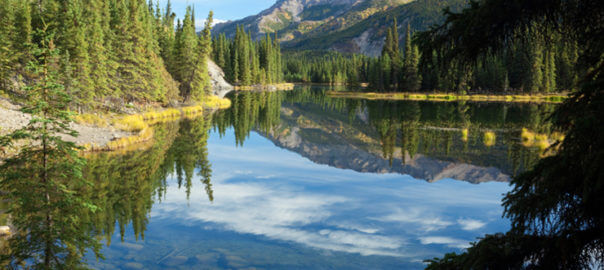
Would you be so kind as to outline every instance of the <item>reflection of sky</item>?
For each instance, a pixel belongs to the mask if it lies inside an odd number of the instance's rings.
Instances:
[[[213,177],[214,202],[210,203],[200,182],[195,182],[188,203],[183,190],[179,190],[175,184],[169,185],[165,201],[154,205],[147,234],[147,240],[153,239],[154,225],[170,232],[168,238],[162,241],[176,241],[183,225],[196,234],[210,234],[217,231],[230,233],[233,246],[240,239],[251,236],[265,244],[278,246],[286,243],[304,249],[316,250],[311,256],[325,256],[326,251],[355,256],[357,260],[381,255],[380,263],[390,260],[412,262],[421,267],[420,261],[454,251],[459,251],[479,236],[505,230],[509,224],[501,218],[500,197],[510,188],[505,183],[490,183],[475,185],[460,181],[447,180],[431,183],[402,175],[389,174],[385,175],[365,174],[318,165],[296,154],[276,147],[270,142],[255,133],[251,134],[244,147],[236,148],[232,129],[223,139],[213,132],[209,142],[209,157],[212,163]],[[374,264],[375,268],[383,268]]]

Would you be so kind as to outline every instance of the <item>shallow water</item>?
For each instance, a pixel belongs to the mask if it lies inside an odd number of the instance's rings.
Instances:
[[[291,92],[232,94],[233,108],[210,115],[156,126],[156,142],[143,149],[122,154],[102,154],[90,157],[85,176],[97,183],[93,193],[102,211],[96,219],[99,226],[95,232],[105,238],[102,252],[107,260],[97,261],[91,253],[86,257],[91,267],[102,269],[324,269],[422,269],[423,260],[462,250],[478,237],[507,230],[509,222],[502,218],[501,197],[510,190],[509,179],[530,167],[539,158],[540,150],[522,143],[520,137],[521,128],[546,133],[549,125],[543,115],[552,110],[552,105],[481,103],[388,102],[333,99],[325,97],[323,89],[297,89]]]

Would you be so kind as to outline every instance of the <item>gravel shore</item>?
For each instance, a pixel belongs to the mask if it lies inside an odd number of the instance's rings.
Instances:
[[[71,127],[79,133],[79,137],[64,136],[65,140],[77,143],[78,145],[93,144],[100,146],[104,146],[112,140],[131,135],[130,133],[118,130],[111,127],[103,128],[89,126],[72,123]],[[19,111],[19,106],[13,104],[8,100],[0,98],[0,135],[5,134],[25,126],[29,123],[31,116]]]

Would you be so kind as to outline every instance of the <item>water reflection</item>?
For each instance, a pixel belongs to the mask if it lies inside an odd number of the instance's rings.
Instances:
[[[173,122],[155,126],[155,141],[148,149],[137,151],[131,151],[124,153],[105,153],[89,156],[87,167],[84,173],[85,179],[92,179],[94,183],[91,193],[91,201],[102,210],[94,214],[95,234],[104,235],[109,246],[116,227],[123,242],[127,226],[131,224],[135,239],[144,239],[152,207],[157,202],[161,202],[165,197],[167,189],[167,179],[176,174],[177,189],[185,189],[186,199],[190,196],[196,169],[198,179],[204,187],[204,194],[209,200],[213,200],[213,194],[211,182],[211,166],[208,160],[207,140],[209,135],[210,122],[204,117],[193,119],[187,119],[180,122]]]
[[[225,127],[233,126],[238,145],[243,145],[251,130],[255,130],[279,146],[298,153],[317,163],[361,172],[394,173],[409,174],[417,178],[433,181],[449,178],[477,183],[491,181],[508,182],[510,177],[528,169],[539,157],[543,150],[521,144],[521,132],[523,128],[539,133],[548,133],[551,125],[543,118],[555,108],[550,104],[520,104],[460,102],[444,103],[404,101],[391,102],[385,101],[364,101],[348,99],[335,99],[327,97],[321,89],[307,89],[291,92],[243,93],[230,95],[235,104],[232,109],[216,113],[213,122],[220,134],[224,134]]]
[[[168,268],[278,268],[293,269],[316,268],[381,269],[422,268],[421,260],[464,248],[478,236],[508,229],[508,222],[501,219],[500,198],[509,188],[505,181],[533,165],[542,151],[522,144],[522,128],[538,133],[549,133],[549,125],[543,115],[553,110],[552,105],[481,103],[386,102],[328,98],[322,89],[298,89],[291,92],[245,92],[231,95],[233,108],[196,118],[156,125],[154,142],[135,151],[90,155],[84,177],[94,183],[85,194],[100,210],[94,213],[81,213],[94,221],[94,226],[86,231],[104,239],[106,261],[97,261],[92,254],[86,259],[92,267],[102,269],[129,268],[159,269]]]
[[[220,268],[319,268],[374,269],[421,268],[420,260],[464,247],[478,235],[507,228],[507,222],[500,219],[500,196],[508,187],[503,183],[475,185],[459,181],[447,180],[434,184],[395,174],[369,174],[317,165],[295,153],[274,147],[272,142],[254,132],[248,136],[244,149],[236,146],[235,132],[231,128],[222,138],[213,132],[209,140],[209,157],[213,165],[214,202],[208,202],[203,185],[193,185],[188,201],[186,189],[179,188],[177,176],[169,177],[162,202],[154,205],[144,242],[127,236],[123,245],[114,245],[105,250],[109,259],[103,265],[108,268],[135,262],[151,269],[179,266],[185,268],[192,268],[213,266]]]

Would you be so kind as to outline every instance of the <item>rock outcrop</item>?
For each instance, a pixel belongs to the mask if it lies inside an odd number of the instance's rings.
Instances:
[[[9,226],[0,226],[0,236],[7,236],[11,234],[11,231]]]
[[[213,94],[222,98],[229,92],[234,90],[234,87],[225,80],[225,74],[221,68],[211,60],[208,59],[208,70],[210,77],[212,88]]]

